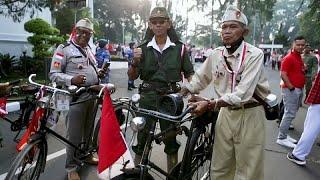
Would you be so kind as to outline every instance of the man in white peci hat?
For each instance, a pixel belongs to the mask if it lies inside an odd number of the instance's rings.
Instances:
[[[52,82],[55,82],[58,86],[67,87],[73,85],[80,87],[87,87],[99,84],[101,76],[102,70],[98,69],[96,61],[92,51],[88,44],[88,43],[94,32],[93,29],[93,24],[89,19],[85,18],[78,21],[75,26],[75,31],[68,42],[59,45],[52,58],[51,66],[49,75]],[[75,145],[79,145],[84,142],[88,142],[89,133],[90,127],[92,124],[93,109],[93,100],[84,101],[93,97],[93,95],[86,92],[81,94],[78,98],[74,98],[72,102],[83,102],[81,103],[77,103],[70,107],[69,113],[65,123],[67,131],[66,138]],[[80,177],[78,173],[80,166],[79,162],[75,157],[75,149],[67,144],[66,149],[66,163],[65,168],[68,173],[68,180],[80,180]],[[92,155],[89,155],[85,162],[96,166],[99,160]]]
[[[190,101],[192,105],[196,105],[195,114],[200,115],[207,111],[219,111],[215,129],[215,144],[213,148],[213,152],[211,172],[211,179],[220,180],[232,180],[236,179],[251,180],[262,180],[264,177],[264,166],[265,123],[264,108],[253,96],[254,93],[263,99],[270,93],[269,86],[263,67],[263,51],[244,41],[244,36],[248,34],[248,21],[245,15],[237,8],[230,6],[226,10],[222,20],[221,31],[221,36],[224,46],[216,48],[193,77],[191,82],[180,92],[185,95],[187,92],[196,93],[205,88],[213,81],[214,87],[214,91],[218,98],[214,99],[208,99],[197,96],[191,96]]]

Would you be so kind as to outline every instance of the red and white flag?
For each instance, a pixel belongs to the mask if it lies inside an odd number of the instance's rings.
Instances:
[[[134,168],[134,165],[132,157],[124,139],[122,134],[112,105],[112,101],[109,93],[106,89],[104,93],[104,98],[103,102],[102,109],[99,139],[99,149],[98,154],[99,158],[98,169],[99,179],[110,179],[123,173],[121,171],[126,163],[126,168]]]

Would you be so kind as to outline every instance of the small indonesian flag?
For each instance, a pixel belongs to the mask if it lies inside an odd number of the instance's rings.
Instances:
[[[113,108],[112,103],[109,92],[106,89],[104,93],[104,98],[102,108],[102,110],[99,139],[99,149],[98,154],[99,158],[98,171],[100,179],[108,180],[123,173],[120,169],[126,168],[134,168],[134,165],[132,157],[120,130],[120,126],[119,125]]]
[[[56,53],[54,57],[57,59],[62,60],[64,56],[62,53]]]
[[[0,98],[0,117],[4,116],[5,115],[9,113],[6,111],[6,98]]]

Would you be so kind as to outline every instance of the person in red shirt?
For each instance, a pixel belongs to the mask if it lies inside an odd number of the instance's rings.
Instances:
[[[281,121],[279,129],[278,139],[277,139],[276,143],[290,148],[294,148],[297,141],[289,136],[288,132],[290,125],[295,117],[298,110],[300,106],[303,94],[303,89],[305,82],[305,67],[301,55],[305,47],[306,42],[304,37],[299,36],[294,39],[291,52],[286,56],[283,59],[281,66],[280,74],[282,79],[281,84],[281,89],[283,98],[284,106],[284,114]]]

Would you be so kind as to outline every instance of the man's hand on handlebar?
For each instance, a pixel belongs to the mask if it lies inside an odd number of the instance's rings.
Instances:
[[[195,102],[202,101],[206,101],[209,99],[200,96],[196,94],[192,94],[194,95],[191,95],[190,100],[189,98],[188,102]]]
[[[191,106],[195,106],[195,107],[192,112],[192,114],[198,116],[203,114],[207,111],[208,107],[208,101],[204,100],[203,100],[195,102],[191,102],[187,105]]]

